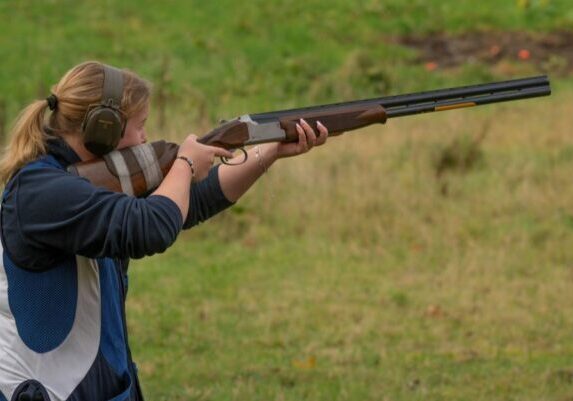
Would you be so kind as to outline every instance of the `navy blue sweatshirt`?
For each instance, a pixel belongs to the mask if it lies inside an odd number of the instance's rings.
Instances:
[[[60,260],[75,254],[91,258],[107,257],[118,258],[137,258],[162,252],[174,242],[180,230],[194,226],[232,205],[222,193],[218,177],[218,167],[212,168],[207,179],[192,185],[189,213],[186,222],[182,221],[180,210],[172,200],[163,196],[150,196],[146,198],[137,198],[95,187],[85,179],[68,173],[59,167],[36,169],[26,169],[16,175],[8,186],[2,210],[2,232],[6,251],[17,265],[29,270],[42,270],[54,265]],[[49,152],[64,168],[81,160],[76,154],[62,139],[49,141]]]

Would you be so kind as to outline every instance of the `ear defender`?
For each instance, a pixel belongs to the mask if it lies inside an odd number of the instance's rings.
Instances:
[[[102,95],[102,99],[100,103],[89,107],[82,125],[82,129],[84,136],[84,144],[87,150],[98,156],[102,156],[110,152],[115,149],[124,134],[126,122],[124,113],[120,110],[123,91],[123,75],[121,70],[115,68],[104,64],[104,78]]]

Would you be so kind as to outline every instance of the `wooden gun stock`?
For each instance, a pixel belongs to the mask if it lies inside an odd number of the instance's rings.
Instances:
[[[87,179],[95,186],[102,187],[117,192],[122,192],[135,196],[142,196],[157,188],[170,169],[177,155],[178,145],[163,141],[158,141],[150,143],[122,149],[108,153],[102,158],[77,163],[68,167],[68,171]]]

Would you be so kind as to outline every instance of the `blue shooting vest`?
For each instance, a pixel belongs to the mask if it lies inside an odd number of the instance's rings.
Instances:
[[[128,345],[124,311],[127,276],[121,260],[106,258],[92,259],[75,255],[63,255],[60,262],[46,270],[38,271],[26,270],[26,266],[16,266],[6,248],[2,237],[0,276],[0,401],[11,401],[31,380],[40,388],[45,400],[56,401],[142,401]],[[27,165],[23,169],[64,168],[54,157],[47,155]],[[13,180],[6,187],[2,200],[3,202]]]

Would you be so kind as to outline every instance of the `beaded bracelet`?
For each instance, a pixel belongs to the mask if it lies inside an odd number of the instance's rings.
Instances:
[[[193,162],[191,158],[184,156],[181,155],[176,158],[179,159],[186,161],[189,165],[191,169],[192,177],[192,179],[195,175],[194,163]]]

